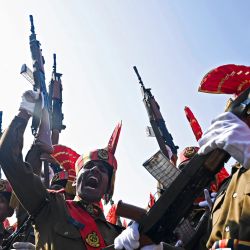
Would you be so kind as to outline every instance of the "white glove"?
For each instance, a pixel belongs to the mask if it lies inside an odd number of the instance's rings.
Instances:
[[[204,193],[205,199],[204,201],[199,202],[199,206],[202,207],[208,207],[210,211],[212,208],[213,204],[215,200],[215,198],[217,194],[216,192],[212,192],[210,195],[209,192],[207,189],[204,189]]]
[[[35,245],[31,244],[33,243],[27,242],[15,242],[13,245],[14,248],[10,250],[20,249],[18,250],[35,250]]]
[[[35,107],[36,102],[39,100],[40,94],[38,91],[28,90],[29,91],[25,91],[22,96],[22,100],[20,104],[19,110],[25,110],[29,113],[27,114],[33,115]],[[41,107],[42,109],[44,105],[43,97],[41,94],[42,98]]]
[[[114,243],[114,248],[117,249],[122,249],[131,250],[136,249],[138,248],[140,244],[139,241],[140,235],[138,229],[138,223],[134,222],[124,230],[119,236],[115,238]]]
[[[212,125],[210,127],[199,141],[200,148],[198,152],[200,154],[206,154],[217,148],[222,149],[226,151],[246,168],[250,168],[250,129],[246,123],[241,120],[236,116],[230,112],[225,112],[212,121]]]

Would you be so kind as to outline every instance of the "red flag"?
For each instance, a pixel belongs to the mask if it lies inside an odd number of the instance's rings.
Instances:
[[[186,116],[189,122],[195,136],[197,141],[201,138],[203,133],[198,121],[197,120],[190,108],[186,106],[184,109]]]
[[[115,204],[113,204],[110,209],[107,215],[106,214],[106,219],[108,222],[113,224],[116,225],[117,219],[118,218],[116,213],[117,205]]]
[[[155,203],[155,199],[154,194],[153,196],[151,192],[150,195],[150,200],[148,206],[150,209]]]
[[[250,67],[242,65],[229,64],[227,65],[223,65],[216,68],[207,73],[203,78],[200,84],[199,89],[198,91],[202,92],[218,94],[233,94],[238,95],[250,86]]]

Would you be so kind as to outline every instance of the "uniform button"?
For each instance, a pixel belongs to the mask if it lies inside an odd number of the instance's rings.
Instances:
[[[233,193],[233,198],[236,198],[237,197],[237,193]]]
[[[69,232],[64,232],[64,235],[69,235]]]
[[[230,229],[229,226],[226,226],[225,229],[226,232],[229,232]]]

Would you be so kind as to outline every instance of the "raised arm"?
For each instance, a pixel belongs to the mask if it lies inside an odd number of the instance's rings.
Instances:
[[[0,163],[5,174],[7,178],[11,184],[16,195],[23,206],[30,214],[35,215],[45,203],[47,199],[47,192],[41,181],[39,177],[33,173],[31,166],[23,161],[22,151],[23,145],[23,135],[29,119],[31,116],[34,109],[35,102],[39,99],[39,94],[37,94],[33,91],[26,91],[23,96],[18,115],[14,117],[14,118],[8,128],[4,133],[1,139],[0,144]]]

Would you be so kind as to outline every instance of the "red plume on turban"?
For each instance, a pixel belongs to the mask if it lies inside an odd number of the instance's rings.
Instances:
[[[115,154],[116,149],[118,142],[119,138],[122,125],[122,122],[118,123],[112,134],[108,143],[107,149],[109,153]]]
[[[237,96],[250,86],[250,68],[249,66],[230,64],[226,64],[228,65],[223,65],[209,71],[203,78],[199,87],[198,91],[202,92],[218,94],[233,94]]]
[[[198,121],[189,107],[186,106],[184,109],[186,116],[189,122],[193,132],[195,136],[197,141],[200,139],[203,133]]]
[[[57,144],[59,145],[53,145],[53,152],[51,155],[51,157],[55,159],[58,164],[65,170],[68,172],[69,176],[69,180],[74,181],[76,176],[75,169],[75,163],[77,159],[78,159],[80,155],[70,148],[66,146]]]

